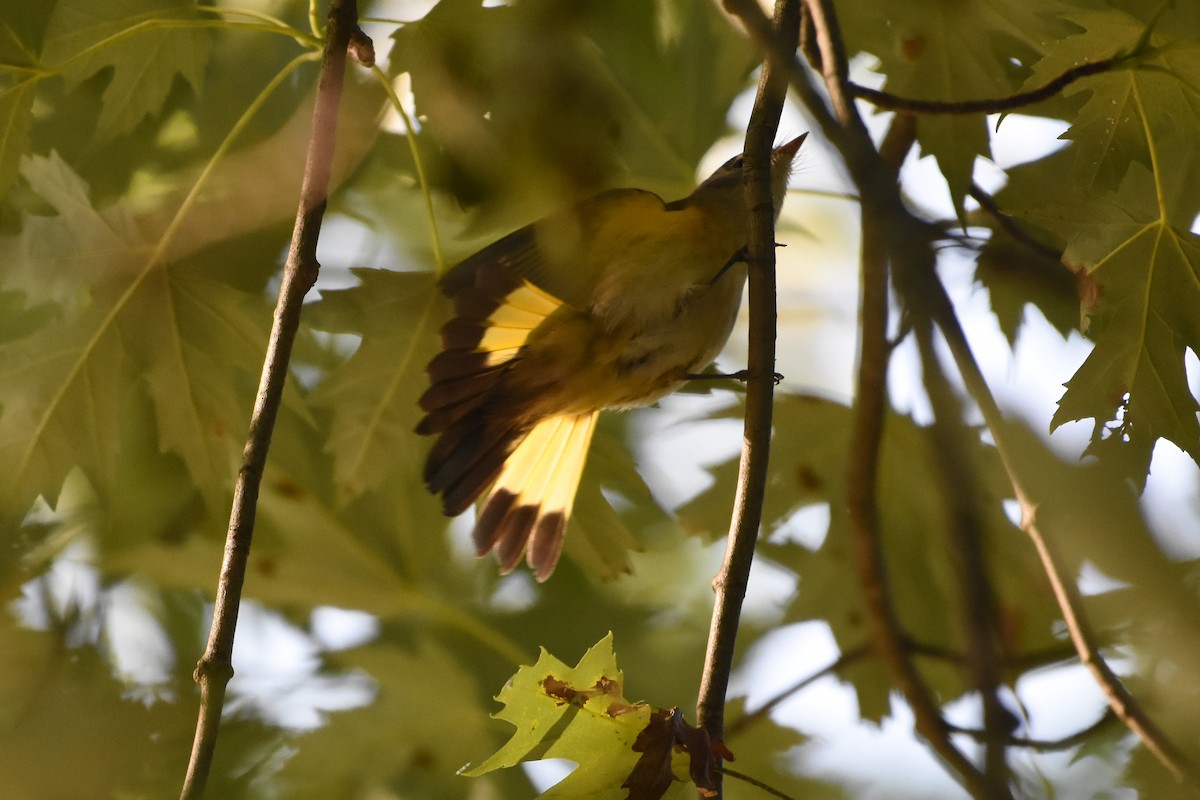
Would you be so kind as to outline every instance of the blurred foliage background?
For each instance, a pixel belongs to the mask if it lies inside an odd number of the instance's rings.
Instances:
[[[630,698],[692,712],[736,475],[738,386],[694,387],[654,408],[603,417],[558,572],[544,586],[471,557],[466,523],[444,520],[418,478],[426,443],[412,433],[426,365],[449,309],[434,276],[478,247],[560,205],[610,186],[637,185],[677,198],[739,147],[760,55],[735,21],[709,0],[402,1],[361,4],[382,70],[349,69],[319,287],[310,298],[262,493],[230,698],[208,796],[226,798],[533,797],[556,773],[515,768],[466,779],[455,771],[496,751],[511,729],[489,718],[504,682],[543,647],[569,664],[610,630]],[[171,796],[183,781],[198,701],[191,675],[206,635],[236,472],[298,194],[320,48],[303,4],[282,0],[197,4],[174,0],[51,0],[0,9],[0,794],[16,798]],[[1200,15],[1190,3],[1163,4],[1158,16],[1133,0],[851,2],[836,2],[856,79],[904,97],[953,101],[1010,95],[1045,83],[1072,65],[1125,54],[1130,58],[1004,120],[979,114],[924,117],[900,181],[915,205],[946,230],[941,266],[986,372],[1006,406],[1042,523],[1081,589],[1106,654],[1147,710],[1191,759],[1200,755],[1200,637],[1195,560],[1200,550],[1196,348],[1200,345],[1197,141],[1200,131]],[[893,677],[874,655],[844,509],[857,313],[857,207],[832,152],[812,136],[781,223],[780,392],[767,509],[729,715],[736,767],[794,797],[965,797],[964,789],[917,742]],[[1185,793],[1118,722],[1075,657],[1038,558],[1019,528],[1009,483],[970,402],[957,422],[959,482],[935,441],[917,351],[898,325],[878,496],[893,602],[921,674],[952,725],[979,728],[980,697],[963,655],[972,632],[950,510],[966,494],[985,559],[1011,735],[1004,765],[1016,794],[1033,797],[1166,797]],[[739,369],[745,348],[736,336],[720,364]],[[809,129],[802,110],[790,109],[783,135]],[[758,789],[727,780],[728,797],[761,797]],[[786,689],[830,666],[812,687]],[[967,732],[954,741],[977,755]]]

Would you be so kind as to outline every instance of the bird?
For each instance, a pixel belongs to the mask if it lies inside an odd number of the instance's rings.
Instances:
[[[668,202],[648,190],[626,188],[604,191],[506,235],[451,268],[440,281],[441,290],[454,301],[453,317],[441,328],[441,349],[426,366],[430,384],[418,401],[424,415],[416,427],[417,434],[437,437],[427,457],[422,479],[447,516],[457,516],[488,492],[475,520],[473,539],[478,557],[494,553],[502,575],[510,573],[525,558],[539,583],[555,570],[599,412],[652,405],[712,363],[733,330],[745,283],[748,213],[743,182],[743,155],[729,159],[685,198]],[[771,151],[771,188],[777,219],[794,160],[806,133]]]

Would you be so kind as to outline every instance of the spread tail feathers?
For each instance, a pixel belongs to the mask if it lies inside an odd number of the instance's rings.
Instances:
[[[569,518],[593,433],[598,413],[552,417],[538,423],[508,457],[479,516],[473,537],[479,556],[494,550],[503,574],[512,571],[525,555],[538,580],[543,581],[551,574],[560,556],[566,524]]]
[[[479,556],[494,550],[504,573],[513,570],[525,554],[538,579],[545,580],[555,567],[598,413],[593,412],[575,416],[561,416],[535,421],[508,406],[512,400],[505,388],[506,375],[532,333],[563,304],[558,299],[495,263],[480,265],[470,285],[454,285],[455,317],[442,328],[443,349],[428,365],[431,385],[418,402],[426,414],[416,428],[418,433],[439,436],[426,462],[424,479],[430,491],[442,494],[443,510],[451,516],[461,513],[490,486],[494,485],[478,519],[474,536]]]

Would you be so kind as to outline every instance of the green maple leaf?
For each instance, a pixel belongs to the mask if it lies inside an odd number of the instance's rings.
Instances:
[[[38,494],[53,500],[69,470],[77,465],[83,468],[96,486],[106,488],[111,480],[119,435],[117,428],[122,388],[115,376],[120,376],[126,359],[118,337],[105,318],[105,310],[97,305],[75,318],[69,326],[46,325],[36,333],[0,349],[0,369],[7,378],[0,391],[0,509],[9,513],[23,513]]]
[[[31,156],[23,162],[21,173],[32,190],[52,208],[54,215],[25,215],[20,236],[0,244],[6,262],[5,279],[6,288],[22,291],[32,302],[52,301],[70,309],[87,301],[87,287],[99,285],[119,273],[132,271],[139,255],[148,255],[149,251],[132,215],[124,204],[119,203],[101,211],[92,206],[88,186],[64,159],[52,151],[48,156]]]
[[[11,266],[12,285],[35,299],[63,303],[59,319],[0,349],[0,366],[10,378],[0,390],[0,475],[4,477],[0,508],[22,511],[39,494],[53,499],[70,468],[81,466],[98,489],[105,489],[113,473],[123,424],[145,424],[122,419],[123,394],[143,380],[154,406],[161,449],[179,454],[210,503],[222,504],[234,466],[252,386],[237,381],[238,374],[256,373],[265,336],[264,320],[253,319],[254,299],[182,268],[155,266],[148,234],[138,234],[129,212],[120,203],[100,213],[91,208],[87,187],[58,156],[28,158],[22,172],[31,187],[57,214],[25,217],[20,235],[0,241],[0,253]]]
[[[33,107],[35,81],[26,80],[0,90],[0,195],[6,192],[16,179],[20,157],[28,151],[30,144],[30,132],[34,120]]]
[[[449,316],[449,302],[437,287],[432,273],[401,273],[382,270],[356,269],[360,285],[351,289],[323,292],[323,298],[308,317],[314,327],[331,332],[360,334],[363,340],[354,354],[311,393],[312,405],[331,410],[334,416],[326,449],[334,458],[335,477],[346,497],[351,498],[380,487],[396,471],[415,483],[421,473],[424,449],[413,429],[421,415],[417,400],[428,384],[424,367],[438,350],[437,330]]]
[[[1028,66],[1053,47],[1054,39],[1076,30],[1063,16],[1071,7],[1057,0],[1033,4],[1022,0],[928,0],[921,2],[889,0],[871,3],[838,3],[849,51],[863,50],[879,59],[878,71],[887,76],[883,89],[900,97],[952,102],[1003,97],[1014,94],[1027,73]],[[923,152],[934,156],[949,185],[951,196],[959,215],[963,217],[962,198],[970,188],[975,156],[990,157],[986,121],[982,115],[922,115],[917,135]]]
[[[159,0],[59,0],[49,24],[42,59],[61,71],[70,90],[107,67],[112,69],[112,78],[105,90],[94,136],[100,142],[129,132],[143,119],[160,111],[178,75],[184,78],[196,92],[200,90],[211,44],[209,32],[187,23],[193,18],[191,2],[177,2],[165,5]]]
[[[1144,22],[1111,8],[1102,12],[1083,12],[1070,15],[1070,20],[1085,30],[1061,41],[1035,67],[1024,89],[1036,88],[1072,67],[1116,57],[1120,60],[1111,68],[1094,76],[1073,82],[1062,90],[1065,97],[1086,96],[1063,138],[1074,142],[1071,175],[1078,184],[1076,191],[1118,191],[1130,164],[1137,161],[1147,168],[1154,169],[1147,142],[1152,128],[1160,135],[1177,127],[1194,131],[1200,119],[1196,104],[1200,71],[1200,48],[1148,32]]]
[[[1116,189],[1133,154],[1141,150],[1144,139],[1140,115],[1131,112],[1132,93],[1128,74],[1123,69],[1115,69],[1091,78],[1075,82],[1064,88],[1063,95],[1068,98],[1086,92],[1090,97],[1071,121],[1072,125],[1064,137],[1076,142],[1075,167],[1085,186],[1097,184],[1110,190]],[[1074,67],[1110,58],[1131,48],[1145,29],[1137,20],[1113,10],[1072,15],[1072,20],[1085,29],[1083,33],[1064,39],[1036,65],[1024,88],[1033,89]]]
[[[624,676],[617,666],[611,633],[587,651],[575,667],[569,667],[543,649],[536,664],[522,667],[496,697],[505,707],[493,716],[511,723],[517,728],[508,742],[481,764],[462,770],[463,775],[476,776],[523,762],[554,758],[569,759],[579,765],[569,776],[541,796],[547,798],[625,798],[628,790],[622,787],[642,757],[633,747],[651,720],[652,708],[642,703],[631,703],[623,697]],[[662,797],[684,797],[696,790],[679,777]],[[682,761],[673,771],[678,777],[688,774]]]
[[[1200,134],[1200,47],[1178,41],[1167,46],[1153,34],[1146,49],[1116,69],[1079,82],[1073,90],[1091,93],[1066,136],[1076,143],[1070,152],[1014,174],[1012,197],[1018,213],[1056,235],[1063,244],[1063,262],[1076,273],[1082,292],[1084,325],[1097,344],[1070,382],[1051,423],[1054,428],[1068,421],[1094,419],[1095,427],[1089,452],[1122,462],[1127,473],[1139,484],[1144,482],[1155,440],[1167,438],[1200,462],[1200,409],[1188,385],[1184,360],[1186,350],[1200,350],[1200,330],[1195,313],[1200,306],[1200,240],[1190,230],[1199,207],[1200,162],[1193,143]],[[1140,22],[1115,14],[1080,18],[1089,31],[1069,41],[1063,58],[1077,58],[1086,48],[1099,53],[1129,51],[1145,31]],[[1107,52],[1088,44],[1095,38],[1109,43]],[[1046,72],[1057,70],[1062,64],[1047,58]]]
[[[120,315],[119,324],[136,373],[144,380],[153,404],[161,449],[178,454],[212,509],[222,507],[238,463],[250,412],[245,389],[259,362],[267,334],[263,320],[253,316],[263,308],[256,298],[175,268],[153,270],[139,286]],[[240,385],[236,378],[238,372],[248,380]]]
[[[1200,238],[1155,215],[1130,214],[1126,206],[1156,209],[1162,190],[1139,164],[1130,168],[1116,205],[1087,204],[1092,219],[1080,223],[1063,259],[1087,275],[1085,309],[1097,345],[1070,381],[1050,425],[1056,427],[1071,420],[1094,419],[1096,424],[1090,451],[1128,459],[1127,471],[1140,483],[1145,478],[1154,442],[1165,437],[1200,462],[1200,406],[1190,391],[1184,359],[1186,349],[1200,350],[1200,322],[1195,311],[1200,307]],[[1099,226],[1094,220],[1108,218],[1112,224]]]

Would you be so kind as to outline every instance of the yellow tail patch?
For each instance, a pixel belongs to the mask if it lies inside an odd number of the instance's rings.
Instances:
[[[544,580],[552,572],[560,554],[565,527],[570,515],[599,412],[578,415],[551,417],[537,424],[506,461],[480,514],[475,533],[475,542],[480,556],[494,549],[504,572],[511,571],[525,555],[539,580]]]

